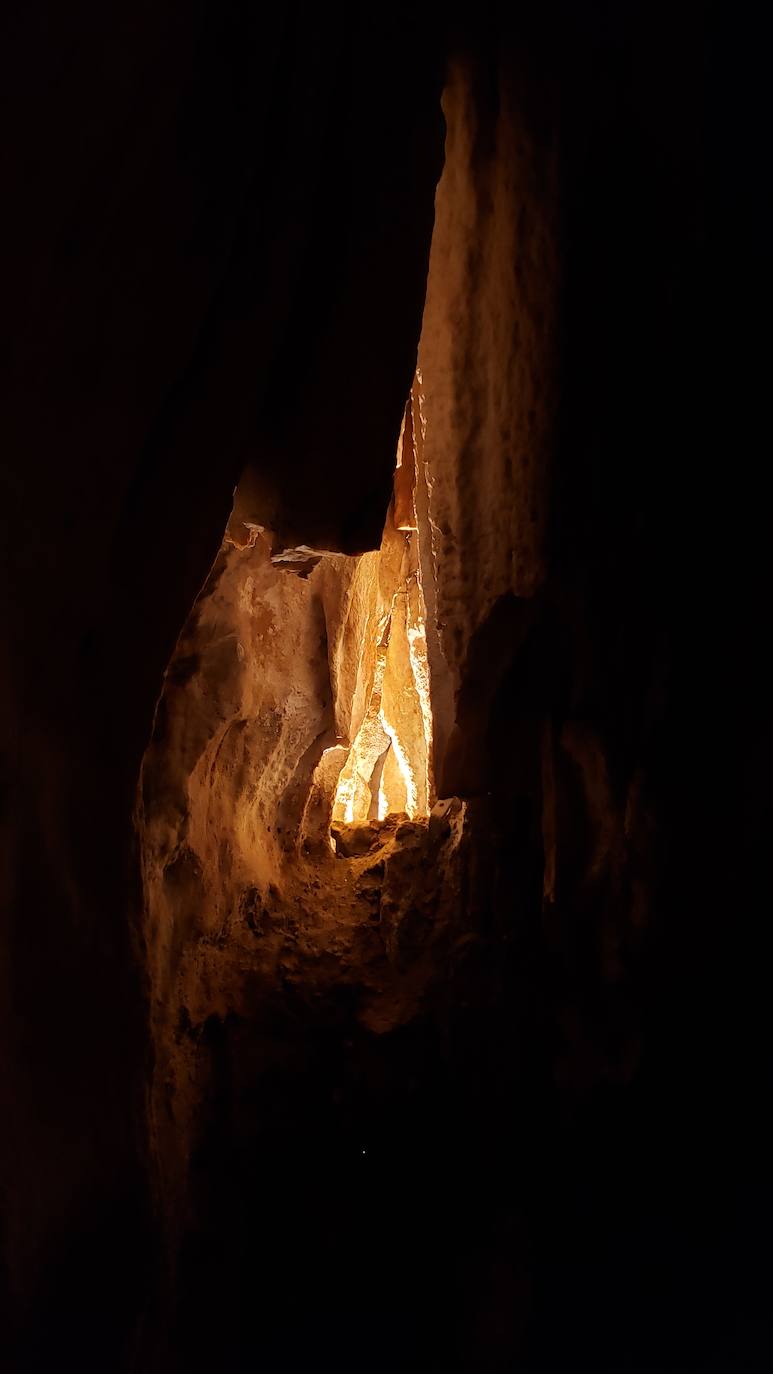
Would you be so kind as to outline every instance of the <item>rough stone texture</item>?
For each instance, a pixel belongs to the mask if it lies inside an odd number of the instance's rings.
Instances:
[[[454,580],[434,590],[432,548],[422,550],[440,789],[465,795],[463,813],[446,796],[424,824],[369,828],[368,854],[341,860],[325,849],[327,779],[310,785],[301,830],[323,852],[329,911],[319,908],[319,859],[300,854],[298,888],[264,886],[268,862],[287,868],[275,827],[258,856],[239,838],[235,877],[207,822],[205,777],[196,771],[195,841],[213,868],[204,874],[183,848],[157,893],[182,919],[147,950],[131,917],[142,902],[130,820],[163,672],[221,540],[240,468],[234,549],[266,501],[279,548],[374,549],[381,533],[397,432],[415,362],[439,143],[434,58],[420,14],[290,6],[267,14],[238,5],[26,6],[2,51],[9,151],[3,174],[12,228],[5,318],[15,346],[4,373],[3,767],[2,1096],[2,1281],[21,1374],[48,1370],[68,1352],[85,1371],[270,1368],[525,1370],[529,1373],[768,1369],[766,1295],[755,1257],[765,1239],[768,961],[760,945],[768,902],[767,504],[759,498],[764,356],[758,349],[762,220],[756,213],[767,48],[733,10],[709,41],[701,4],[604,4],[454,7],[448,166],[441,191],[416,430],[418,519],[437,511],[436,565]],[[177,1046],[170,1107],[154,1094],[154,1142],[184,1150],[186,1213],[164,1169],[157,1188],[184,1237],[170,1293],[159,1280],[159,1222],[148,1202],[147,1092],[163,1080],[147,1035],[150,965],[170,995],[153,1013]],[[278,750],[264,770],[287,790],[288,835],[296,832],[306,726],[348,730],[366,704],[347,666],[338,720],[318,660],[302,664],[304,731],[277,705]],[[212,641],[210,704],[172,739],[189,760],[259,686]],[[239,728],[230,730],[213,773],[222,795],[241,796]],[[310,651],[320,611],[297,586],[291,596],[289,638]],[[328,627],[348,621],[306,554],[281,576],[318,587]],[[190,800],[172,768],[165,855]],[[200,904],[202,884],[229,902]]]
[[[366,709],[356,732],[350,736],[352,748],[340,776],[333,811],[334,820],[350,822],[382,817],[389,812],[404,812],[411,817],[427,815],[433,791],[430,768],[432,725],[425,617],[426,609],[420,574],[419,541],[428,534],[428,527],[418,531],[411,489],[409,502],[413,527],[403,530],[395,525],[395,502],[390,503],[375,573],[370,616],[355,651],[366,693]],[[348,650],[344,642],[332,654],[335,660]],[[403,469],[398,466],[396,488]]]
[[[637,737],[625,766],[610,753],[605,719],[581,706],[588,638],[596,611],[592,597],[568,599],[564,568],[549,556],[546,502],[555,447],[559,229],[555,147],[560,125],[533,128],[528,86],[493,102],[476,64],[455,65],[443,100],[447,125],[446,165],[439,188],[417,380],[405,417],[401,454],[414,458],[416,531],[399,530],[390,506],[380,551],[353,562],[325,555],[304,578],[268,554],[276,538],[224,554],[226,573],[207,586],[173,659],[144,776],[143,846],[151,948],[158,949],[165,972],[156,978],[156,1135],[165,1201],[177,1207],[176,1244],[191,1245],[215,1205],[209,1182],[197,1198],[189,1164],[208,1116],[203,1028],[215,1018],[233,1069],[258,1028],[280,1047],[288,1040],[282,998],[323,1005],[339,1035],[359,1035],[365,1057],[375,1055],[374,1041],[412,1023],[464,1044],[481,1065],[463,1069],[464,1093],[475,1099],[477,1074],[494,1100],[528,1101],[532,1025],[546,1017],[554,1039],[550,1074],[570,1101],[610,1084],[630,1085],[640,1063],[642,1036],[636,989],[661,856],[649,822],[648,780]],[[343,802],[333,810],[335,858],[325,844],[332,762],[324,749],[354,745],[344,769],[361,823],[374,803],[368,778],[383,755],[382,781],[400,809],[412,809],[387,728],[408,740],[420,733],[419,697],[401,690],[412,671],[407,649],[420,568],[431,610],[429,680],[440,728],[434,759],[446,805],[428,826],[343,826]],[[259,1140],[265,1072],[253,1068],[257,1118],[231,1126],[232,1148],[249,1156]],[[181,783],[170,842],[167,772]],[[476,1043],[478,1034],[508,1043],[502,1060]],[[398,470],[400,524],[408,509],[402,464]],[[480,801],[464,814],[447,794]],[[655,684],[648,710],[656,715],[661,703]],[[274,937],[253,949],[254,930]]]
[[[258,463],[280,519],[329,548],[373,548],[380,536],[405,397],[414,368],[436,182],[442,156],[438,53],[419,20],[411,39],[429,78],[390,104],[405,34],[401,7],[357,17],[348,6],[289,5],[265,13],[245,4],[77,4],[66,13],[45,1],[15,16],[2,44],[4,116],[3,184],[9,207],[3,290],[6,337],[2,382],[2,679],[3,877],[0,969],[2,1249],[13,1319],[3,1331],[33,1368],[50,1364],[49,1341],[76,1351],[84,1368],[123,1368],[158,1257],[147,1187],[147,1141],[143,1121],[148,1056],[146,972],[136,922],[141,897],[132,827],[138,773],[163,675],[178,635],[218,549],[241,469]],[[331,482],[336,463],[350,480]]]
[[[495,68],[489,74],[468,61],[452,66],[443,101],[447,127],[445,169],[436,195],[436,214],[419,357],[426,426],[423,457],[429,479],[429,508],[438,594],[436,613],[442,657],[454,691],[459,689],[470,638],[503,595],[532,596],[546,577],[545,544],[557,399],[557,331],[561,275],[559,245],[558,125],[537,130],[529,126],[528,83],[501,82]],[[458,790],[451,779],[439,782],[441,793]],[[495,105],[488,101],[491,81],[499,94]],[[436,771],[441,780],[444,760],[437,758]],[[448,723],[440,720],[443,739]]]
[[[205,1099],[197,1046],[202,1027],[213,1019],[264,1017],[290,981],[310,1003],[349,985],[362,1027],[392,1030],[415,1015],[422,987],[434,981],[433,952],[458,903],[458,887],[444,880],[442,855],[454,850],[449,825],[427,831],[429,800],[425,722],[414,675],[426,661],[416,530],[397,530],[390,503],[380,551],[357,557],[326,554],[307,563],[272,557],[270,536],[257,531],[241,546],[228,535],[175,648],[158,705],[152,739],[143,762],[137,818],[141,847],[154,1061],[150,1144],[158,1173],[159,1202],[169,1221],[168,1243],[179,1246],[182,1223],[191,1206],[189,1168]],[[381,820],[376,803],[382,793],[391,816]],[[421,951],[416,968],[406,963],[408,949]],[[336,795],[352,796],[352,817]],[[414,509],[410,486],[403,498]],[[426,818],[412,826],[407,815]]]

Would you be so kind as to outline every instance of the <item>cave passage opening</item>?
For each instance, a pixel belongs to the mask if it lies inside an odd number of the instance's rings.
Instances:
[[[152,996],[152,1030],[157,1062],[151,1091],[155,1149],[172,1227],[204,1226],[219,1207],[216,1189],[192,1204],[196,1182],[191,1161],[219,1140],[219,1076],[226,1061],[233,1149],[242,1157],[283,1159],[290,1141],[305,1130],[332,1134],[343,1148],[390,1133],[391,1110],[349,1081],[352,1048],[377,1065],[385,1036],[409,1025],[445,963],[442,952],[458,905],[467,821],[465,804],[454,797],[437,798],[435,754],[444,724],[442,693],[434,715],[429,694],[447,686],[437,635],[436,526],[431,520],[422,377],[417,370],[403,414],[380,546],[353,555],[295,544],[255,519],[230,522],[212,569],[181,631],[164,683],[143,765],[138,808]],[[317,1092],[308,1086],[321,1075],[347,1110],[319,1117]]]
[[[387,512],[381,547],[370,559],[374,591],[372,614],[365,620],[359,662],[367,683],[363,716],[343,761],[332,801],[332,827],[381,821],[392,815],[403,815],[412,820],[428,815],[433,801],[432,757],[433,727],[427,642],[427,615],[422,572],[422,538],[416,496],[418,460],[416,434],[423,424],[419,378],[408,399],[398,442],[392,499]]]

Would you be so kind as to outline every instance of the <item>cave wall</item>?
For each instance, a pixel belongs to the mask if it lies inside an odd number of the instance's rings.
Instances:
[[[278,524],[305,485],[326,547],[362,548],[379,539],[404,402],[414,365],[436,178],[443,152],[437,65],[421,21],[412,25],[413,52],[430,74],[391,110],[391,92],[405,46],[401,12],[356,16],[346,7],[295,6],[267,15],[240,4],[101,7],[86,3],[64,12],[44,3],[16,15],[3,45],[4,185],[13,211],[4,261],[5,319],[12,346],[3,365],[3,684],[2,1239],[9,1319],[2,1335],[25,1368],[45,1365],[51,1343],[76,1342],[84,1365],[120,1367],[157,1261],[148,1189],[144,1098],[149,1059],[147,978],[136,918],[142,899],[132,824],[137,780],[164,669],[222,539],[238,476],[287,419],[315,414],[312,431],[287,438],[268,482]],[[369,490],[329,480],[332,455],[349,472],[367,441]],[[323,382],[323,369],[352,380],[348,392]],[[362,293],[363,271],[386,289]]]
[[[330,1262],[346,1256],[352,1350],[377,1321],[385,1366],[417,1335],[469,1368],[723,1369],[765,1367],[764,1296],[757,1263],[767,1208],[765,958],[767,794],[766,541],[754,404],[766,391],[752,340],[762,59],[727,14],[707,37],[703,6],[630,4],[454,13],[446,104],[450,158],[439,191],[420,363],[427,420],[424,493],[447,580],[433,614],[440,792],[466,796],[465,926],[427,1017],[395,1034],[355,1038],[342,1070],[336,951],[317,1021],[296,993],[268,1010],[263,1042],[216,1014],[195,1041],[208,1064],[207,1132],[198,1142],[201,1214],[242,1216],[227,1170],[255,1125],[232,1129],[266,1063],[276,1070],[259,1119],[281,1121],[241,1232],[245,1254],[261,1224],[273,1245],[250,1273],[274,1284],[277,1359],[295,1328],[289,1273],[318,1299],[312,1349],[341,1300]],[[283,540],[357,552],[379,540],[403,402],[413,375],[441,142],[437,40],[398,13],[355,21],[344,7],[248,19],[239,7],[80,7],[60,16],[44,5],[24,11],[4,49],[4,93],[13,103],[7,180],[13,208],[7,319],[16,347],[4,373],[3,782],[3,1273],[19,1368],[46,1368],[52,1343],[76,1342],[83,1368],[123,1367],[159,1252],[147,1181],[146,1091],[150,1076],[147,957],[132,920],[142,903],[132,828],[136,784],[165,667],[218,548],[240,470],[239,514],[250,520],[268,503]],[[233,1315],[234,1292],[205,1259],[225,1233],[203,1227],[184,1261],[189,1305]],[[299,1089],[291,1148],[274,1015],[286,1018]],[[352,1172],[366,1119],[381,1189]],[[400,1250],[410,1216],[422,1218],[421,1241]],[[221,1357],[237,1320],[213,1320]],[[351,1113],[346,1154],[332,1095]]]
[[[463,974],[463,949],[476,939],[477,904],[459,905],[471,850],[461,802],[442,802],[427,816],[427,797],[414,821],[400,809],[372,822],[346,824],[338,817],[333,798],[350,750],[384,694],[391,727],[405,743],[424,740],[404,620],[417,584],[410,543],[416,531],[396,529],[389,507],[381,550],[358,557],[271,555],[271,540],[262,533],[239,545],[228,535],[183,629],[167,671],[141,776],[136,819],[143,871],[144,935],[150,982],[153,1064],[148,1086],[150,1152],[168,1270],[159,1318],[142,1351],[152,1366],[206,1368],[214,1358],[243,1358],[254,1313],[249,1293],[260,1292],[260,1348],[264,1358],[307,1359],[334,1289],[354,1316],[391,1300],[396,1233],[405,1220],[404,1163],[385,1152],[384,1127],[404,1114],[403,1037],[425,1038],[424,1022],[445,1008],[451,966]],[[394,1213],[366,1268],[353,1245],[352,1185],[372,1149],[374,1170],[365,1215],[387,1170]],[[355,1355],[350,1332],[339,1343],[337,1357],[347,1369]],[[412,1069],[409,1099],[427,1087],[427,1068]],[[390,791],[399,809],[407,792]],[[381,642],[383,679],[376,669]],[[305,1310],[300,1325],[291,1305]]]
[[[455,1272],[431,1248],[440,1276],[420,1316],[407,1298],[403,1304],[426,1341],[431,1312],[444,1313],[470,1361],[527,1359],[534,1368],[560,1368],[576,1336],[605,1368],[617,1358],[646,1359],[668,1332],[667,1314],[649,1338],[630,1320],[655,1267],[663,1314],[683,1254],[701,1254],[690,1234],[691,1203],[677,1207],[681,1158],[654,1150],[650,1121],[673,1108],[666,1078],[652,1088],[649,1066],[668,1032],[650,1011],[658,1000],[664,890],[669,870],[668,754],[673,590],[649,554],[651,540],[672,571],[663,542],[674,516],[652,487],[653,444],[672,420],[672,393],[638,395],[651,348],[668,379],[669,355],[661,338],[661,312],[670,301],[676,343],[680,313],[693,307],[686,265],[695,251],[694,182],[683,192],[689,212],[675,224],[647,221],[650,260],[631,306],[608,280],[637,244],[639,199],[660,204],[674,172],[659,143],[626,174],[612,150],[634,138],[632,128],[611,137],[606,37],[586,54],[600,79],[599,105],[588,110],[563,49],[549,57],[540,26],[528,39],[505,28],[452,55],[442,104],[447,128],[411,414],[418,469],[417,502],[428,538],[424,562],[436,731],[434,766],[439,794],[466,802],[440,881],[423,890],[409,852],[390,851],[387,878],[364,871],[374,911],[354,905],[369,939],[340,951],[346,997],[333,1008],[322,993],[328,1044],[323,1075],[357,1122],[363,1101],[340,1084],[343,1041],[357,1043],[363,1080],[370,1081],[377,1058],[396,1064],[406,1028],[427,1060],[414,1079],[444,1125],[432,1208],[465,1165],[470,1177],[453,1194]],[[206,1078],[211,1050],[201,1028],[215,1015],[220,1058],[239,1083],[226,1090],[232,1113],[222,1166],[229,1174],[263,1151],[272,1170],[294,1130],[322,1021],[304,1009],[282,1100],[273,1104],[272,1133],[244,1109],[247,1084],[266,1103],[267,1024],[274,1054],[289,1032],[266,988],[292,987],[291,999],[327,985],[314,965],[316,892],[295,903],[294,925],[280,936],[286,969],[270,971],[261,997],[210,986],[180,1038]],[[219,1194],[202,1182],[192,1228],[202,1249],[221,1254],[232,1227],[218,1218]],[[395,1084],[372,1104],[374,1135],[410,1110]],[[393,1161],[394,1211],[407,1224],[410,1165],[400,1152]],[[626,1239],[620,1234],[621,1173],[627,1167],[644,1175],[640,1196],[625,1196]],[[621,459],[612,421],[647,411]],[[375,1015],[371,979],[381,960],[396,983]],[[616,1313],[603,1321],[593,1287],[600,1275],[615,1294]],[[288,895],[275,893],[261,906],[268,928],[282,922]],[[502,1179],[480,1187],[493,1140]],[[333,881],[317,866],[324,904],[342,903]],[[573,1314],[567,1335],[549,1317],[553,1299]],[[353,1184],[338,1178],[339,1206],[348,1215]],[[206,1100],[198,1098],[199,1129],[215,1130]],[[416,883],[416,901],[390,911],[391,894],[408,894]],[[658,1253],[657,1225],[663,1226],[672,1254]],[[300,1191],[316,1221],[324,1209]],[[594,369],[611,373],[602,394]],[[425,1120],[419,1140],[438,1142]],[[631,347],[628,308],[639,331]],[[649,522],[656,515],[664,528],[657,539]],[[247,1211],[266,1206],[260,1192]]]
[[[590,8],[571,14],[557,44],[537,20],[481,36],[454,108],[454,77],[445,95],[449,142],[461,156],[440,182],[420,357],[427,415],[425,454],[438,563],[453,575],[446,604],[440,582],[438,651],[455,680],[439,787],[479,799],[467,809],[491,845],[478,930],[492,932],[478,963],[494,1011],[475,1016],[476,1072],[485,1080],[490,1139],[505,1139],[508,1177],[491,1207],[508,1239],[510,1295],[484,1310],[501,1334],[492,1367],[563,1368],[577,1360],[595,1368],[721,1368],[741,1359],[761,1369],[769,1347],[758,1273],[770,1193],[760,1174],[765,1041],[753,968],[761,875],[754,838],[768,811],[759,776],[752,782],[733,718],[764,739],[754,625],[767,580],[759,533],[747,539],[737,501],[717,475],[736,414],[745,438],[730,445],[750,492],[758,480],[751,421],[738,417],[729,380],[755,363],[729,364],[722,346],[742,336],[743,291],[712,291],[717,238],[734,242],[722,218],[712,141],[722,123],[720,95],[708,123],[705,79],[723,66],[699,6]],[[735,592],[714,598],[713,571],[726,538]],[[442,207],[455,188],[455,245],[444,240]],[[526,1333],[517,1331],[519,1301],[531,1308]],[[502,1276],[489,1257],[492,1290]],[[518,360],[498,371],[510,348]],[[443,465],[450,444],[458,466]]]
[[[436,765],[441,795],[475,789],[475,777],[464,778],[459,749],[467,751],[469,773],[482,753],[474,722],[459,720],[459,699],[471,637],[504,597],[533,598],[547,577],[546,549],[559,376],[559,307],[561,288],[559,181],[560,126],[558,104],[547,73],[536,86],[525,57],[505,46],[452,63],[443,99],[447,125],[445,169],[439,185],[419,357],[424,425],[421,459],[427,479],[436,586],[438,743]],[[497,671],[490,660],[484,668],[492,691]],[[487,705],[480,701],[478,715],[482,723]]]
[[[403,756],[415,747],[416,800],[426,828],[426,760],[421,713],[409,659],[405,616],[417,588],[410,555],[410,534],[396,529],[389,508],[381,550],[357,556],[307,556],[299,550],[272,556],[269,535],[256,532],[239,545],[228,534],[179,638],[165,676],[149,745],[142,762],[136,818],[143,882],[142,934],[150,989],[153,1068],[150,1086],[150,1139],[162,1211],[173,1220],[168,1244],[177,1246],[187,1204],[188,1168],[198,1134],[208,1067],[207,1024],[258,1021],[263,1039],[271,1008],[296,983],[309,1003],[360,979],[365,993],[361,1016],[370,1023],[379,1019],[373,969],[384,956],[373,925],[392,903],[392,916],[413,899],[410,893],[391,895],[402,860],[383,853],[366,827],[342,826],[358,866],[333,859],[337,787],[350,751],[384,697]],[[389,781],[393,818],[382,828],[385,845],[407,817],[406,790]],[[422,829],[405,824],[400,837],[414,846]],[[382,939],[398,943],[393,920],[383,920]],[[436,852],[450,827],[440,822],[432,836]],[[390,1015],[396,1025],[410,1013],[397,1004]],[[391,742],[375,724],[379,737],[373,757]],[[378,643],[384,642],[382,672],[377,672]],[[390,985],[385,1001],[400,999]],[[381,977],[394,984],[386,964]]]
[[[717,556],[709,530],[721,530],[747,573],[742,601],[724,621],[740,665],[754,660],[754,607],[764,586],[755,543],[741,551],[700,475],[717,445],[705,408],[706,250],[700,204],[706,192],[701,129],[705,52],[697,7],[661,18],[669,43],[639,10],[566,14],[560,39],[539,21],[470,28],[453,50],[443,100],[447,156],[438,192],[414,403],[419,502],[432,535],[425,558],[436,731],[435,768],[440,795],[466,799],[451,868],[385,929],[406,935],[403,972],[421,968],[406,1022],[387,1013],[364,1027],[357,1009],[374,944],[347,963],[347,1004],[325,1009],[330,1040],[320,1058],[297,1045],[296,1082],[315,1069],[354,1124],[381,1140],[392,1226],[378,1212],[386,1254],[370,1260],[377,1297],[369,1301],[336,1246],[317,1262],[339,1264],[373,1323],[392,1313],[391,1256],[422,1296],[401,1292],[386,1368],[406,1338],[467,1368],[563,1369],[576,1358],[603,1370],[723,1368],[740,1357],[756,1368],[765,1342],[755,1251],[761,1241],[761,1004],[744,947],[752,932],[743,912],[761,877],[753,853],[763,800],[742,759],[728,711],[761,720],[757,688],[716,658],[715,606],[704,581]],[[303,1187],[289,1214],[298,1227],[307,1211],[367,1246],[371,1233],[350,1220],[359,1199],[374,1207],[375,1185],[352,1182],[348,1152],[329,1209]],[[218,1035],[223,1063],[255,1085],[249,1010]],[[414,1209],[431,1218],[431,1282],[407,1260],[394,1233],[415,1234]],[[272,1167],[297,1122],[284,1097],[274,1103]],[[311,1111],[305,1126],[335,1153],[340,1117]],[[421,917],[436,931],[431,978],[422,962]],[[356,1045],[357,1090],[345,1076],[339,1036]],[[261,1132],[242,1116],[223,1157]],[[416,1154],[431,1154],[434,1177],[415,1186]],[[223,1234],[203,1188],[208,1244]],[[409,890],[416,874],[393,865],[397,890]],[[392,1123],[409,1124],[413,1153]]]

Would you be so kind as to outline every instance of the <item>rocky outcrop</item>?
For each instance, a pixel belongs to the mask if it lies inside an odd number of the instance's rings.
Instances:
[[[756,499],[760,444],[748,417],[764,388],[744,312],[759,309],[749,188],[759,180],[759,98],[748,28],[733,21],[708,53],[701,5],[565,4],[455,7],[436,24],[431,7],[354,13],[352,7],[145,6],[23,10],[7,48],[4,91],[16,99],[6,189],[15,220],[5,318],[15,341],[3,396],[6,583],[3,588],[3,815],[1,1275],[20,1374],[50,1368],[66,1349],[85,1371],[266,1368],[568,1370],[767,1368],[755,1244],[769,1156],[763,1124],[767,960],[757,955],[766,895],[766,504]],[[360,813],[389,791],[417,814],[334,818],[336,787],[365,726],[374,749],[357,782]],[[414,807],[381,710],[398,735],[425,740]],[[717,226],[716,183],[733,193],[727,241],[708,251],[704,225]],[[702,86],[736,63],[739,81],[720,80],[713,126],[702,131]],[[419,609],[425,616],[431,738],[421,709]],[[399,433],[404,436],[392,521],[382,541]],[[709,146],[722,151],[718,177],[704,178]]]
[[[637,1092],[645,1051],[648,964],[665,861],[652,756],[666,706],[659,590],[635,584],[627,557],[617,563],[621,586],[613,589],[593,571],[592,545],[621,550],[614,522],[628,516],[578,489],[561,422],[562,346],[574,326],[564,236],[576,203],[562,201],[561,164],[570,137],[544,85],[534,83],[506,42],[492,55],[454,60],[445,93],[446,161],[440,181],[417,371],[403,423],[400,464],[380,550],[347,560],[294,525],[292,545],[265,489],[238,496],[227,542],[172,659],[143,776],[143,843],[149,946],[154,952],[154,1143],[174,1249],[216,1280],[200,1254],[210,1244],[219,1256],[233,1233],[239,1197],[258,1216],[262,1199],[247,1175],[256,1157],[275,1170],[306,1105],[319,1036],[329,1036],[324,1073],[335,1082],[333,1120],[362,1119],[346,1077],[347,1046],[356,1045],[364,1083],[400,1061],[401,1038],[410,1034],[429,1060],[415,1075],[419,1093],[452,1076],[442,1107],[459,1150],[484,1151],[498,1132],[536,1178],[537,1208],[550,1210],[552,1123],[588,1111],[603,1093]],[[515,1358],[527,1339],[526,1201],[515,1185],[502,1241],[479,1216],[469,1224],[497,1279],[498,1358]],[[378,1106],[378,1132],[408,1108],[402,1078]],[[214,1149],[233,1191],[225,1209],[212,1170],[196,1161]],[[419,639],[431,724],[427,730],[411,647]],[[425,747],[410,778],[400,762],[400,739]],[[380,812],[381,793],[413,818]],[[244,530],[273,521],[278,528],[246,538]],[[352,1206],[349,1179],[338,1186]]]
[[[447,127],[445,169],[439,184],[419,357],[425,428],[422,455],[429,481],[429,515],[434,536],[440,647],[455,693],[460,689],[470,638],[503,596],[532,597],[547,577],[546,540],[556,417],[559,358],[557,344],[561,286],[559,192],[559,125],[533,128],[528,83],[503,82],[468,61],[452,65],[443,101]]]
[[[349,986],[362,1024],[394,1029],[415,1014],[422,986],[433,981],[433,947],[452,916],[458,892],[440,878],[440,853],[450,845],[450,823],[429,827],[431,714],[413,486],[413,455],[403,447],[380,550],[356,558],[297,549],[276,551],[276,536],[233,517],[225,541],[175,648],[157,710],[153,737],[143,763],[137,818],[141,844],[155,1060],[153,1087],[153,1149],[159,1168],[162,1205],[176,1215],[187,1205],[187,1171],[203,1108],[198,1036],[212,1017],[249,1023],[256,1002],[277,1002],[290,979],[309,1003]],[[405,948],[419,946],[421,971],[405,969]],[[420,900],[421,868],[432,857],[428,896]],[[395,526],[396,504],[405,527]]]
[[[24,1358],[45,1363],[49,1331],[96,1368],[120,1368],[155,1269],[155,1226],[148,1200],[145,1112],[148,986],[138,915],[142,902],[132,825],[137,781],[164,670],[221,542],[240,472],[257,467],[291,542],[360,551],[379,543],[407,387],[414,369],[437,175],[441,166],[440,55],[424,24],[412,16],[412,50],[426,75],[392,108],[395,74],[404,57],[401,7],[357,18],[348,7],[291,6],[264,14],[238,3],[192,11],[169,3],[111,10],[87,0],[66,18],[48,3],[22,14],[4,43],[4,91],[9,103],[5,188],[13,210],[4,265],[5,327],[13,345],[3,363],[2,553],[3,705],[2,1071],[0,1084],[3,1265]],[[195,888],[195,876],[181,861],[179,883]]]

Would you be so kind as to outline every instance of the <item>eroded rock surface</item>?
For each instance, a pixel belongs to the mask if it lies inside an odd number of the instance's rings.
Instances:
[[[175,1245],[219,1226],[212,1182],[197,1181],[197,1155],[223,1126],[210,1098],[221,1091],[228,1101],[228,1160],[260,1154],[271,1134],[273,1081],[284,1082],[276,1149],[290,1132],[323,1036],[332,1037],[325,1072],[337,1080],[352,1042],[365,1065],[390,1060],[407,1033],[432,1046],[433,1073],[460,1075],[451,1113],[469,1113],[485,1093],[509,1125],[525,1084],[538,1077],[543,1031],[551,1042],[549,1073],[569,1098],[633,1078],[641,1051],[634,988],[659,853],[631,831],[646,829],[647,777],[637,745],[613,784],[607,722],[582,704],[596,607],[567,584],[567,571],[550,557],[549,516],[559,365],[557,339],[561,295],[556,123],[543,123],[530,85],[504,84],[498,101],[475,63],[457,63],[445,91],[446,163],[439,187],[419,362],[400,437],[400,461],[380,548],[352,559],[270,530],[256,490],[248,521],[242,492],[225,543],[179,641],[167,677],[143,770],[141,823],[156,1060],[153,1090],[153,1142]],[[353,1110],[345,1089],[335,1086],[342,1109]],[[405,1109],[400,1088],[391,1110]]]
[[[2,1194],[0,1288],[6,1275],[21,1374],[37,1374],[73,1351],[81,1369],[145,1374],[222,1369],[483,1370],[757,1369],[765,1297],[754,1260],[770,1150],[763,1130],[768,960],[758,954],[767,905],[767,534],[753,402],[765,398],[751,196],[765,153],[749,26],[723,23],[712,49],[699,4],[478,5],[410,8],[100,5],[21,7],[4,51],[9,141],[8,333],[2,500],[9,573],[0,650],[13,658],[3,693]],[[379,551],[405,397],[414,374],[425,284],[426,308],[395,501],[391,597],[416,517],[433,717],[429,816],[364,818],[330,827],[336,784],[373,701],[379,635]],[[385,749],[360,787],[361,803],[400,783]],[[446,164],[431,216],[442,152],[439,65],[449,50]],[[734,232],[714,245],[716,185],[726,182]],[[718,89],[712,128],[700,127],[707,73]],[[144,891],[131,823],[144,750],[139,814]],[[719,176],[706,178],[705,154],[720,150]]]
[[[390,504],[380,551],[353,558],[326,553],[307,558],[272,554],[271,536],[256,529],[244,543],[227,536],[177,645],[158,707],[153,739],[143,765],[139,810],[156,1056],[153,1096],[154,1146],[161,1171],[164,1205],[176,1215],[186,1204],[188,1160],[197,1135],[204,1091],[199,1040],[210,1019],[262,1024],[286,995],[317,1011],[343,997],[357,1025],[382,1034],[416,1017],[426,988],[436,980],[440,945],[451,937],[460,884],[454,878],[463,817],[430,826],[428,673],[416,524],[398,530]],[[411,482],[399,494],[405,512],[414,510]]]

